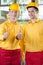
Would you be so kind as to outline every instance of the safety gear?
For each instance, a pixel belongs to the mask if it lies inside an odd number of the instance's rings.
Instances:
[[[9,10],[14,10],[20,12],[20,6],[16,3],[14,3],[9,6]]]
[[[38,4],[34,2],[31,2],[27,4],[27,8],[34,7],[38,9]]]

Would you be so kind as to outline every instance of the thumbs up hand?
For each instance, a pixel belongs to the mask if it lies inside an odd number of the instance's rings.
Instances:
[[[16,39],[20,40],[22,37],[22,35],[21,30],[16,37]]]
[[[5,41],[8,37],[8,30],[6,30],[6,32],[4,34],[4,39]]]

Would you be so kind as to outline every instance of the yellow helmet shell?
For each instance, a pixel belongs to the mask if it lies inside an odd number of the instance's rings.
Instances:
[[[38,10],[38,4],[34,2],[31,2],[27,4],[27,7],[36,7]]]
[[[14,3],[9,6],[9,10],[12,10],[20,12],[20,6],[16,3]]]

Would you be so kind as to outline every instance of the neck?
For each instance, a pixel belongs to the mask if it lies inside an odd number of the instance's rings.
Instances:
[[[17,20],[15,19],[16,20],[11,20],[11,22],[15,24]]]
[[[38,18],[33,18],[35,19],[31,19],[32,23],[35,23],[37,19]]]

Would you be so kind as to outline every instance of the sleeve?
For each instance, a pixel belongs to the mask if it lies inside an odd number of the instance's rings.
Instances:
[[[0,40],[3,40],[4,38],[4,34],[6,30],[5,31],[5,26],[6,25],[2,24],[0,26]]]

